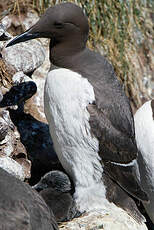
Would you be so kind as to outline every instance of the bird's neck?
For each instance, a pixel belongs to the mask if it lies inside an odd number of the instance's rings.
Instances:
[[[59,67],[69,68],[70,64],[71,66],[74,60],[75,62],[76,57],[80,55],[83,51],[85,48],[85,44],[82,42],[77,41],[75,45],[73,41],[68,41],[60,43],[54,43],[51,39],[50,44],[50,55],[49,53],[50,62],[55,65]]]

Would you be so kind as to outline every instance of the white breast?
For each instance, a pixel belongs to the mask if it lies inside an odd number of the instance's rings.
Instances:
[[[148,214],[153,222],[154,224],[154,123],[152,111],[151,106],[151,101],[148,101],[137,111],[134,117],[135,124],[136,140],[138,148],[140,151],[138,158],[138,163],[139,165],[141,182],[142,186],[149,196],[150,202],[149,204],[144,204],[145,207]]]
[[[92,193],[95,200],[97,196],[105,197],[105,189],[101,181],[103,169],[98,154],[99,145],[98,141],[91,133],[89,122],[89,114],[86,108],[88,104],[93,102],[95,99],[93,88],[91,84],[87,80],[77,73],[74,72],[67,69],[61,68],[49,72],[45,86],[44,105],[45,103],[45,112],[48,122],[55,149],[61,163],[65,169],[72,178],[75,184],[76,188],[75,198],[78,203],[88,203],[92,198]],[[86,202],[82,196],[85,192]],[[81,210],[82,205],[79,204]],[[86,207],[82,209],[89,209]]]

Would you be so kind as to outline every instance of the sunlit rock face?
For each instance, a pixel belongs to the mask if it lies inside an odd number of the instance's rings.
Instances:
[[[3,95],[1,89],[0,90],[0,103],[2,101],[3,97]]]
[[[25,73],[31,73],[36,69],[44,62],[45,56],[45,52],[43,47],[39,41],[35,40],[20,44],[18,44],[14,47],[12,47],[5,49],[5,43],[1,42],[1,49],[4,48],[1,52],[3,59],[10,69],[10,73],[12,70],[16,72],[21,71]],[[0,41],[4,41],[9,40],[12,36],[8,33],[6,32],[6,28],[10,28],[12,24],[16,26],[16,20],[12,17],[7,16],[3,19],[1,24],[0,25]],[[29,16],[25,18],[25,28],[30,25],[34,23],[31,19],[32,18],[30,13],[29,12]],[[37,19],[33,20],[36,22]]]
[[[5,26],[1,23],[0,24],[0,41],[5,41],[10,39],[11,37],[11,36],[6,30]]]
[[[8,47],[10,48],[3,49],[2,54],[4,61],[10,66],[17,72],[19,71],[23,71],[25,73],[30,73],[32,72],[40,66],[43,62],[45,58],[45,54],[44,49],[39,41],[33,40],[34,41],[29,41],[22,44],[18,44],[13,47]]]
[[[97,210],[84,214],[81,217],[73,219],[72,221],[68,222],[65,223],[60,226],[60,230],[92,230],[92,229],[109,230],[147,230],[147,228],[145,224],[139,224],[123,210],[122,209],[115,206],[116,205],[111,205],[111,208],[107,210]]]
[[[8,110],[1,108],[0,109],[0,167],[1,167],[18,178],[22,180],[25,180],[26,178],[30,178],[31,174],[30,172],[31,168],[31,162],[28,160],[26,150],[24,146],[21,142],[20,139],[20,135],[17,129],[14,125],[10,117],[9,112]]]
[[[7,172],[13,175],[23,181],[25,178],[24,170],[23,169],[21,165],[11,158],[6,156],[2,156],[4,157],[0,157],[0,164],[1,168],[5,169]]]
[[[4,75],[0,85],[1,90],[0,91],[0,150],[1,166],[22,180],[29,178],[33,181],[37,181],[40,177],[40,175],[44,174],[47,170],[51,170],[57,162],[59,162],[53,149],[53,145],[49,133],[48,126],[45,122],[46,122],[43,105],[43,91],[46,74],[49,68],[48,61],[41,66],[44,61],[45,55],[44,48],[40,41],[35,40],[25,43],[19,44],[16,46],[11,47],[11,49],[5,48],[7,41],[2,40],[0,44],[1,61],[5,63],[5,66],[8,71],[6,76]],[[20,27],[18,17],[5,16],[2,21],[2,31],[0,26],[0,35],[4,33],[7,34],[6,29],[11,28],[12,24],[16,28]],[[38,20],[38,15],[30,12],[24,17],[23,24],[25,28],[28,28]],[[36,92],[37,88],[37,95],[33,96]],[[34,72],[32,78],[30,78],[33,72]],[[31,161],[32,163],[32,169],[31,166]],[[5,113],[5,118],[3,117]],[[46,60],[48,60],[47,56]],[[22,111],[20,107],[22,107]]]
[[[8,172],[21,180],[25,180],[25,179],[30,177],[31,175],[30,171],[31,167],[31,162],[28,160],[27,156],[26,151],[20,140],[20,135],[12,121],[10,117],[10,116],[9,112],[5,106],[2,106],[4,97],[3,93],[4,94],[8,92],[8,89],[4,87],[1,87],[0,92],[0,166]],[[3,23],[6,25],[0,24],[0,41],[5,41],[10,39],[12,37],[6,31],[7,24]],[[4,44],[4,43],[1,42],[3,48]]]

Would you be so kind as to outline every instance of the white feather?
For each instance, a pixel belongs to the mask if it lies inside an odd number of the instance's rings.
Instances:
[[[140,172],[141,183],[143,188],[147,193],[149,197],[150,203],[148,204],[143,204],[145,207],[148,214],[153,222],[154,224],[154,123],[152,110],[151,105],[151,101],[148,101],[137,111],[134,117],[135,124],[136,140],[138,148],[140,152],[138,156],[138,161]]]
[[[101,207],[106,202],[105,195],[105,188],[101,179],[103,170],[98,153],[99,143],[95,137],[91,135],[89,120],[90,116],[86,106],[96,100],[95,99],[94,93],[92,85],[87,80],[77,73],[63,68],[50,71],[46,80],[44,98],[45,112],[49,125],[51,137],[52,137],[55,149],[61,163],[74,182],[76,190],[75,197],[78,207],[82,211],[89,210],[97,207]]]

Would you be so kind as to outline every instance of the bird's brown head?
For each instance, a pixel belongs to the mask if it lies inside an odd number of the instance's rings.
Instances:
[[[76,42],[73,44],[80,43],[80,45],[84,47],[86,43],[89,29],[87,17],[84,14],[81,8],[76,5],[72,3],[61,3],[63,4],[54,5],[56,6],[47,9],[38,22],[25,32],[19,35],[7,44],[7,47],[14,45],[21,42],[27,41],[31,39],[40,38],[50,38],[52,41],[53,47],[55,44],[62,43],[66,43]]]

